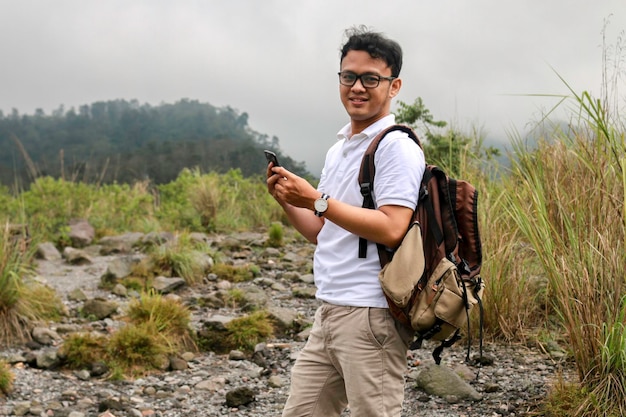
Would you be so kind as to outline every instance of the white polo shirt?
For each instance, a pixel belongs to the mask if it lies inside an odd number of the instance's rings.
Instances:
[[[387,308],[388,304],[381,289],[378,277],[380,266],[377,248],[374,242],[368,241],[367,255],[366,259],[358,258],[359,237],[338,226],[326,219],[325,223],[317,237],[317,245],[314,257],[314,276],[317,289],[316,297],[329,303],[346,306]],[[386,136],[375,153],[375,161],[376,171],[373,194],[376,207],[387,205],[398,205],[414,209],[417,203],[419,189],[425,165],[423,152],[405,132],[395,131]],[[360,133],[350,137],[351,131],[349,123],[338,132],[338,140],[327,153],[318,188],[319,191],[327,194],[332,198],[354,206],[362,207],[363,200],[358,181],[358,175],[363,155],[368,146],[376,135],[396,121],[394,115],[389,115],[373,124]]]

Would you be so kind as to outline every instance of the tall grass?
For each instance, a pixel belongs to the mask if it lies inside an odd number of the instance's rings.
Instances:
[[[457,134],[448,136],[466,144],[453,155],[441,155],[442,167],[449,175],[466,180],[473,184],[478,191],[478,218],[482,244],[483,263],[480,271],[486,286],[483,296],[484,318],[483,322],[484,338],[511,342],[526,341],[534,324],[540,322],[543,315],[540,299],[542,292],[535,274],[528,274],[529,268],[533,268],[534,256],[532,248],[520,242],[520,232],[505,210],[505,190],[500,180],[501,174],[496,163],[492,160],[495,152],[490,148],[485,148],[479,130],[475,129],[469,137],[461,137]],[[471,313],[471,327],[474,338],[478,334],[480,315]]]
[[[30,330],[35,323],[51,319],[58,318],[62,309],[62,305],[55,292],[32,279],[34,274],[33,261],[35,252],[34,245],[27,240],[25,231],[17,236],[13,234],[8,223],[0,226],[0,346],[7,346],[20,343],[30,339]]]
[[[589,395],[577,411],[578,416],[626,415],[626,372],[623,340],[616,336],[624,331],[623,296],[626,289],[626,218],[624,213],[626,180],[624,131],[611,124],[607,112],[587,93],[573,96],[582,116],[566,131],[555,129],[552,140],[542,140],[535,151],[529,151],[518,141],[515,145],[515,157],[512,174],[506,181],[506,209],[535,254],[548,283],[548,296],[560,322],[565,330],[581,383],[587,388]]]

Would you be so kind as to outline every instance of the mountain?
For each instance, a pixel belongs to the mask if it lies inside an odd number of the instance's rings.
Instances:
[[[248,114],[238,112],[230,107],[218,108],[206,103],[184,99],[173,104],[141,105],[135,100],[117,100],[95,103],[64,111],[63,105],[49,115],[38,109],[34,115],[21,115],[15,110],[9,115],[0,114],[0,184],[25,187],[37,176],[46,175],[80,181],[110,183],[131,183],[137,180],[149,179],[156,184],[166,183],[176,178],[182,169],[198,167],[203,172],[222,172],[239,168],[244,176],[263,175],[267,164],[262,151],[269,148],[277,153],[282,165],[300,176],[310,177],[303,162],[296,162],[281,152],[278,138],[259,133],[248,127]]]

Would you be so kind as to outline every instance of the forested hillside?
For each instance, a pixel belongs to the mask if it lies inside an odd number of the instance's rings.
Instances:
[[[191,100],[182,100],[176,103],[153,106],[146,104],[140,105],[137,101],[115,100],[95,103],[65,110],[61,107],[49,115],[38,109],[34,115],[20,115],[16,109],[9,116],[0,112],[0,183],[12,187],[17,184],[21,188],[26,187],[35,177],[45,175],[80,181],[106,183],[117,182],[126,183],[147,179],[156,184],[166,183],[175,179],[182,169],[197,167],[202,171],[224,172],[233,168],[239,168],[244,176],[263,174],[266,165],[262,149],[271,148],[279,155],[282,164],[299,175],[308,176],[304,163],[294,161],[280,152],[278,138],[255,132],[248,124],[248,114],[239,112],[229,107],[221,108]]]

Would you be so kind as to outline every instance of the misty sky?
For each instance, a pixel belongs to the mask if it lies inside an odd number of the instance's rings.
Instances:
[[[294,159],[306,162],[310,171],[318,177],[327,148],[336,140],[336,133],[348,120],[338,97],[339,50],[345,28],[363,23],[396,39],[404,48],[403,87],[398,99],[411,104],[419,96],[436,119],[446,121],[463,131],[479,126],[490,140],[506,141],[510,131],[524,132],[525,126],[557,103],[557,98],[532,96],[569,93],[559,74],[576,92],[589,91],[598,97],[602,94],[603,50],[607,50],[609,67],[617,57],[621,60],[623,94],[626,51],[615,53],[626,28],[626,0],[388,0],[384,1],[320,0],[99,0],[0,0],[0,108],[6,116],[14,107],[22,114],[31,114],[39,107],[49,114],[61,105],[69,108],[104,100],[125,99],[156,105],[188,98],[221,107],[227,105],[248,114],[251,129],[279,138],[281,149]]]

